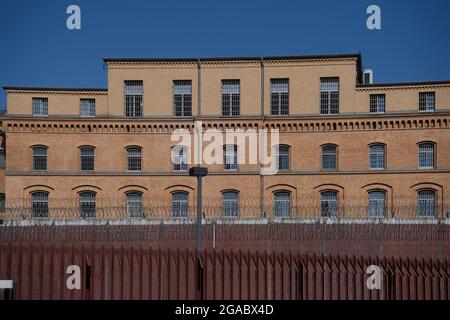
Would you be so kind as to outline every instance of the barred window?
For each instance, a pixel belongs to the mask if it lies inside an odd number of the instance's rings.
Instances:
[[[434,144],[430,143],[424,143],[419,145],[419,168],[422,169],[430,169],[434,168]]]
[[[287,191],[282,191],[284,192],[275,192],[274,195],[274,216],[278,218],[289,218],[291,214],[291,193]]]
[[[80,116],[83,117],[95,117],[96,113],[96,104],[95,99],[80,99]]]
[[[320,196],[321,204],[321,215],[322,217],[333,218],[337,217],[338,203],[337,196],[337,192],[333,191],[324,191],[326,192],[321,192]]]
[[[188,193],[182,192],[176,192],[172,194],[172,216],[176,218],[187,218],[188,216]]]
[[[139,80],[129,80],[125,82],[125,116],[133,118],[134,117],[143,117],[143,81]]]
[[[83,218],[95,218],[96,214],[96,194],[92,192],[83,192],[79,194],[79,201],[80,217]]]
[[[223,217],[228,218],[237,218],[238,216],[238,192],[234,191],[228,191],[222,193],[223,201],[222,207],[222,211]]]
[[[46,192],[35,192],[31,194],[32,208],[32,217],[35,218],[47,218],[48,216],[49,211],[48,202],[48,193]]]
[[[368,214],[369,218],[380,218],[385,217],[386,201],[386,192],[384,191],[379,190],[375,191],[369,191],[368,194]]]
[[[278,166],[278,170],[283,170],[285,171],[290,169],[290,150],[289,146],[285,145],[278,145],[276,149],[276,157]]]
[[[0,149],[0,168],[4,168],[6,166],[5,155],[5,151],[4,149]]]
[[[222,116],[240,116],[240,80],[222,80]]]
[[[47,169],[47,147],[33,147],[32,150],[32,170],[35,171],[46,171]]]
[[[434,217],[435,215],[435,198],[436,198],[434,190],[422,190],[418,192],[417,204],[418,210],[418,216],[421,217]]]
[[[177,117],[188,117],[192,116],[192,87],[191,80],[173,80],[173,92],[174,114]]]
[[[419,111],[434,111],[435,109],[435,92],[420,92],[419,95]]]
[[[325,78],[320,78],[320,114],[339,114],[339,77],[327,77]]]
[[[270,87],[271,97],[271,115],[289,115],[289,79],[271,79]]]
[[[32,112],[33,116],[48,116],[48,98],[32,98]]]
[[[224,164],[224,170],[229,171],[236,171],[237,169],[237,145],[224,145],[223,148],[223,154],[224,160],[223,158]]]
[[[130,171],[141,171],[141,150],[140,148],[130,147],[131,148],[127,148],[127,170]]]
[[[133,218],[140,218],[143,216],[142,203],[142,194],[137,192],[131,192],[126,194],[126,210],[128,217]]]
[[[177,146],[173,148],[172,149],[172,156],[173,170],[176,171],[186,171],[188,170],[187,165],[187,147]]]
[[[370,113],[384,113],[385,111],[385,94],[371,94],[370,97]]]
[[[5,193],[0,193],[0,212],[4,212],[5,210]]]
[[[337,168],[337,147],[334,145],[326,145],[322,147],[322,169],[325,170],[336,170]]]
[[[80,170],[83,171],[93,171],[94,169],[94,155],[95,149],[92,147],[81,147],[80,150]]]
[[[380,169],[384,169],[385,167],[385,146],[381,144],[375,144],[377,145],[372,145],[369,147],[370,151],[370,156],[369,160],[370,164],[370,169],[374,169],[375,170]]]

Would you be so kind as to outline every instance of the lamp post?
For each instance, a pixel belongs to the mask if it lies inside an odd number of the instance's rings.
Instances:
[[[203,270],[201,261],[200,257],[200,253],[202,245],[202,236],[201,232],[202,222],[202,177],[206,176],[208,172],[207,168],[196,166],[189,169],[189,175],[197,177],[197,209],[196,232],[196,244],[197,262],[196,273],[197,283],[197,287],[196,294],[197,300],[203,299]]]
[[[201,249],[202,244],[201,240],[202,236],[201,232],[202,218],[202,177],[207,176],[208,172],[207,168],[198,166],[190,168],[189,173],[190,176],[197,176],[197,210],[196,233],[196,250],[198,253]]]

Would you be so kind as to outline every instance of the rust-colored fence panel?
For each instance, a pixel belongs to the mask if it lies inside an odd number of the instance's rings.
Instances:
[[[34,243],[25,242],[0,244],[0,279],[10,279],[15,282],[15,299],[209,299],[228,299],[327,300],[357,299],[372,300],[401,299],[410,300],[448,300],[450,295],[450,265],[448,260],[399,258],[306,254],[299,252],[271,252],[218,250],[205,250],[198,254],[187,249],[155,249],[148,245],[123,243],[114,245],[94,243]],[[81,290],[69,290],[65,284],[69,275],[65,272],[70,264],[81,267]],[[369,275],[365,272],[370,265],[380,266],[382,273],[382,289],[369,290],[366,283]]]

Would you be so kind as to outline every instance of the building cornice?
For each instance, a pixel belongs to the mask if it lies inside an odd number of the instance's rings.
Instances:
[[[108,95],[108,88],[64,88],[42,87],[3,87],[4,91],[10,94],[43,94],[41,93],[50,94],[76,94],[103,95]]]
[[[198,120],[202,121],[203,130],[212,129],[222,130],[229,129],[256,129],[260,128],[277,129],[283,132],[304,132],[349,131],[391,130],[412,129],[450,129],[450,112],[441,112],[438,113],[394,114],[373,116],[363,115],[331,116],[326,117],[316,116],[294,118],[290,117],[278,118],[256,117],[243,119],[218,118],[214,119],[208,118],[170,119],[148,119],[74,118],[15,118],[10,116],[3,118],[3,127],[6,133],[21,132],[44,133],[163,133],[171,133],[176,129],[194,130],[194,123]]]

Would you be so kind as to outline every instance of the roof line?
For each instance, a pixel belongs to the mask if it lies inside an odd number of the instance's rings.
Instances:
[[[5,86],[2,88],[6,91],[10,90],[25,91],[77,91],[93,91],[91,92],[98,91],[102,91],[106,92],[109,90],[106,88],[76,88],[70,87],[72,88],[52,87],[19,87]]]
[[[358,88],[385,87],[403,86],[420,85],[433,85],[446,84],[450,84],[450,80],[441,80],[439,81],[428,81],[412,82],[408,82],[388,83],[382,83],[362,84],[357,84],[356,87]]]
[[[156,58],[158,57],[150,58],[105,58],[102,60],[106,63],[111,62],[187,62],[210,61],[237,61],[242,60],[261,61],[261,59],[266,60],[284,60],[307,59],[321,59],[344,58],[354,58],[361,59],[361,53],[352,53],[350,54],[340,54],[318,55],[311,55],[277,56],[247,56],[225,57],[196,57],[182,58],[178,57],[166,58]]]

